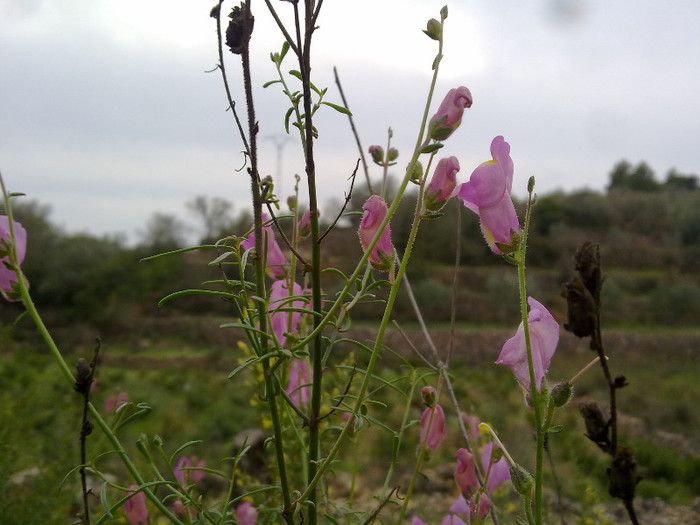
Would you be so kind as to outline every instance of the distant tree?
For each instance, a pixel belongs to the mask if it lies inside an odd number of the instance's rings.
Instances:
[[[661,190],[660,184],[655,180],[655,174],[649,165],[645,162],[640,162],[637,166],[633,167],[629,162],[622,160],[615,165],[610,175],[610,182],[608,187],[608,191],[612,191],[618,189],[623,189],[641,192],[653,192]]]
[[[185,228],[184,224],[173,215],[159,212],[155,212],[151,216],[146,224],[146,229],[140,232],[141,244],[155,252],[162,252],[176,249],[184,246],[185,242],[185,238],[184,234]]]
[[[667,174],[666,179],[663,185],[664,189],[672,191],[693,191],[698,189],[698,177],[694,175],[686,175],[678,173],[673,167]]]
[[[194,214],[201,223],[203,230],[202,242],[213,242],[226,235],[231,233],[229,230],[233,221],[231,214],[234,205],[228,200],[218,197],[208,198],[205,196],[198,196],[187,202],[186,206],[190,212]]]

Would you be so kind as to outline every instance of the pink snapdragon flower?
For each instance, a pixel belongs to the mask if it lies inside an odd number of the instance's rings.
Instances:
[[[298,231],[300,236],[303,237],[310,235],[311,231],[311,217],[310,210],[307,210],[302,216],[298,224]],[[320,210],[317,209],[317,216],[320,217]]]
[[[460,168],[459,162],[456,157],[452,156],[440,160],[437,165],[430,183],[425,194],[425,206],[430,211],[438,211],[445,205],[446,201],[452,197],[456,186],[456,175]]]
[[[455,482],[459,488],[461,493],[469,497],[474,494],[479,487],[478,481],[476,477],[474,458],[472,454],[464,448],[461,448],[456,451],[455,455],[457,463],[454,475]]]
[[[239,525],[255,525],[257,520],[258,515],[258,511],[254,508],[252,504],[248,502],[244,502],[236,508],[236,519]]]
[[[117,396],[111,395],[105,400],[104,409],[107,413],[113,412],[123,405],[129,402],[129,395],[125,392],[120,392]]]
[[[194,466],[196,468],[205,468],[207,463],[203,460],[197,461],[196,457],[191,458],[184,456],[182,456],[173,470],[176,478],[182,487],[187,487],[190,483],[196,483],[202,480],[206,472],[199,470],[189,470]]]
[[[461,86],[449,91],[441,103],[437,111],[429,121],[429,135],[433,140],[440,141],[447,139],[460,125],[464,109],[471,107],[473,100],[472,96],[468,88]]]
[[[0,257],[0,291],[5,297],[9,299],[6,294],[11,294],[13,291],[13,283],[17,283],[17,277],[16,273],[4,264],[9,262],[9,255],[5,255],[4,257]],[[17,256],[19,265],[23,262],[26,252],[27,232],[18,221],[13,221],[13,231],[14,229]],[[0,216],[0,254],[5,253],[7,248],[11,242],[11,237],[9,223],[9,218],[5,215]]]
[[[482,231],[487,242],[494,253],[499,254],[503,253],[501,249],[513,244],[512,234],[517,233],[521,230],[515,209],[510,195],[512,187],[513,175],[513,164],[510,154],[510,147],[502,136],[496,136],[491,143],[491,152],[493,160],[487,161],[478,166],[471,175],[470,180],[460,186],[458,195],[466,207],[479,215]]]
[[[479,498],[478,509],[477,508],[476,496],[472,496],[468,502],[463,495],[460,494],[450,507],[450,511],[456,514],[460,514],[466,517],[469,523],[472,523],[477,517],[482,518],[488,514],[490,510],[490,502],[486,494],[482,494]]]
[[[377,195],[371,195],[362,207],[364,212],[358,232],[363,250],[366,252],[369,246],[379,230],[379,227],[387,215],[388,209],[386,202]],[[389,270],[393,265],[394,250],[391,241],[390,224],[387,224],[372,251],[369,258],[372,267],[378,270]]]
[[[489,472],[489,464],[490,466],[490,471],[487,483],[487,488],[490,493],[492,493],[502,484],[510,481],[510,469],[507,461],[505,457],[501,457],[498,461],[492,462],[493,442],[489,442],[481,451],[481,462],[484,473]]]
[[[532,297],[528,297],[527,302],[529,307],[528,320],[532,357],[536,387],[539,392],[544,377],[548,369],[558,343],[560,326],[546,308]],[[529,369],[523,324],[521,323],[513,337],[506,341],[495,364],[502,364],[510,367],[518,382],[526,392],[531,393]]]
[[[304,300],[295,300],[291,301],[286,280],[275,280],[271,286],[270,297],[268,305],[268,311],[270,314],[270,322],[271,328],[280,346],[283,347],[286,341],[285,333],[296,333],[302,314],[303,313],[296,311],[292,312],[276,310],[278,309],[293,308],[304,308],[309,306]],[[301,286],[295,282],[293,285],[293,295],[298,296],[303,294]]]
[[[277,279],[281,279],[285,277],[287,272],[288,264],[284,255],[276,240],[272,227],[269,225],[264,225],[262,229],[263,237],[263,244],[265,253],[266,269],[267,273]],[[255,249],[256,240],[254,230],[240,243],[243,250]],[[262,218],[264,224],[268,219],[267,215],[263,213]]]
[[[136,485],[129,486],[131,497],[124,502],[123,508],[125,516],[131,525],[146,525],[148,521],[148,512],[146,506],[146,500],[144,492],[133,492],[139,487]]]
[[[468,415],[464,412],[460,412],[460,416],[465,425],[467,431],[470,438],[475,441],[478,440],[479,434],[479,428],[480,420],[478,416],[474,415]]]
[[[420,422],[421,433],[420,436],[419,449],[425,444],[426,449],[429,453],[433,453],[441,443],[446,433],[445,416],[443,409],[438,403],[433,408],[429,407],[424,410]],[[434,411],[431,422],[430,422],[431,414]],[[429,421],[431,426],[428,429]]]
[[[307,362],[302,359],[295,359],[291,361],[289,373],[289,380],[287,388],[285,391],[295,405],[299,408],[308,404],[311,389],[310,385],[313,380],[313,370],[309,369]]]

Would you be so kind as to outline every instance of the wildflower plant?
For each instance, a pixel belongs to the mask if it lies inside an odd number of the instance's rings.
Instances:
[[[312,81],[311,52],[322,3],[310,0],[273,3],[265,0],[266,9],[279,28],[282,50],[270,54],[278,76],[262,85],[279,87],[289,105],[281,122],[287,134],[296,135],[305,163],[304,178],[298,177],[294,195],[287,199],[289,214],[281,211],[273,180],[261,174],[257,140],[262,128],[256,117],[254,94],[256,64],[251,63],[250,49],[256,21],[250,2],[240,2],[226,15],[220,0],[211,11],[218,35],[218,63],[228,107],[240,136],[250,188],[253,223],[248,232],[232,233],[213,244],[188,248],[212,252],[211,264],[221,276],[198,289],[177,291],[161,300],[162,305],[189,293],[219,298],[230,304],[232,318],[221,329],[235,329],[246,339],[238,345],[237,365],[227,376],[238,387],[251,385],[250,396],[264,413],[266,437],[263,449],[270,479],[247,483],[241,464],[252,449],[249,443],[218,461],[193,457],[199,442],[167,443],[158,436],[139,436],[135,443],[147,470],[140,469],[122,445],[122,428],[150,411],[148,404],[113,398],[103,412],[92,403],[86,383],[77,380],[34,306],[21,267],[28,233],[12,218],[10,200],[18,196],[2,188],[8,217],[0,217],[0,288],[6,298],[20,301],[41,334],[69,385],[80,385],[85,401],[84,428],[95,426],[108,440],[111,452],[122,461],[131,479],[116,483],[101,471],[102,454],[82,460],[78,470],[88,471],[103,481],[97,523],[104,523],[120,510],[131,524],[156,522],[154,516],[176,524],[199,523],[252,525],[256,523],[370,523],[380,518],[384,523],[423,523],[410,505],[425,464],[439,460],[439,448],[455,441],[455,503],[443,510],[443,523],[500,523],[491,494],[509,482],[523,500],[524,524],[543,524],[543,455],[547,434],[562,430],[553,424],[555,410],[567,402],[548,385],[547,372],[557,346],[560,326],[544,305],[527,295],[525,272],[528,231],[534,203],[534,178],[528,182],[528,201],[522,222],[517,216],[511,196],[515,172],[509,144],[501,135],[491,140],[491,159],[476,167],[468,180],[459,184],[460,161],[454,156],[435,159],[444,142],[457,133],[475,99],[465,85],[450,89],[433,111],[448,15],[447,7],[427,22],[425,33],[437,48],[416,141],[393,199],[374,193],[363,203],[358,233],[362,254],[348,273],[328,267],[322,251],[324,239],[342,216],[337,216],[323,232],[318,204],[315,150],[323,130],[316,127],[316,112],[333,110],[352,120],[351,110],[330,100],[329,91]],[[406,271],[422,221],[449,205],[462,206],[478,215],[483,235],[492,252],[515,266],[519,278],[520,324],[495,361],[510,367],[534,417],[535,467],[533,475],[512,458],[494,430],[484,422],[480,428],[489,430],[484,440],[475,415],[463,417],[449,371],[450,351],[436,348],[413,297]],[[384,483],[375,496],[376,506],[370,509],[355,506],[355,480],[364,459],[355,453],[352,486],[347,496],[333,497],[327,485],[340,459],[370,431],[388,432],[393,444]],[[426,372],[400,357],[407,373],[398,379],[381,378],[377,362],[389,351],[385,339],[400,288],[405,286],[431,351]],[[346,334],[356,305],[375,300],[377,288],[386,288],[383,310],[371,342],[358,341]],[[404,249],[392,244],[390,221],[412,185],[417,187],[416,206]],[[404,402],[400,424],[393,429],[375,413],[388,407],[381,394],[391,388]],[[384,170],[398,163],[399,153],[391,144],[391,129],[386,147],[370,146],[371,159]],[[240,116],[230,88],[228,71],[233,63],[242,70],[245,116]],[[411,456],[414,466],[409,487],[398,490],[393,476],[401,454]],[[226,487],[221,496],[209,501],[197,489],[209,478],[216,478]],[[326,297],[321,277],[335,279],[336,291]],[[345,203],[349,202],[359,161],[350,174]],[[89,524],[91,510],[86,498],[81,520]],[[277,10],[285,9],[294,21],[287,27]],[[419,390],[424,401],[419,416],[415,409]],[[409,439],[417,442],[417,448],[404,446]],[[182,250],[152,257],[177,256]],[[456,425],[459,437],[448,440]],[[224,43],[234,57],[225,56]]]

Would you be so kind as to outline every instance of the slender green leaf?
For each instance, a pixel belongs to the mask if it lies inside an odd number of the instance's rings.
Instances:
[[[352,115],[351,111],[343,106],[335,104],[325,101],[321,102],[321,103],[330,107],[343,114],[350,116],[352,116]]]

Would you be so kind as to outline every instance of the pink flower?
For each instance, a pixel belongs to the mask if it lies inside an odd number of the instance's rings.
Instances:
[[[461,492],[468,497],[475,493],[479,486],[476,476],[474,458],[472,454],[464,448],[459,448],[455,454],[457,464],[454,476],[455,481]]]
[[[182,456],[173,470],[176,478],[182,487],[188,487],[191,478],[192,483],[196,483],[202,480],[206,472],[199,470],[191,470],[194,463],[196,468],[205,468],[207,463],[203,460],[197,461],[196,457],[189,458],[185,456]]]
[[[299,235],[303,237],[310,235],[311,231],[311,220],[310,210],[307,210],[303,215],[299,222],[298,227]],[[317,216],[321,217],[320,216],[320,210],[317,210]]]
[[[278,280],[273,282],[270,293],[270,299],[268,305],[268,313],[270,313],[270,324],[273,332],[280,346],[283,347],[286,341],[285,333],[296,333],[302,315],[301,312],[280,311],[280,309],[295,308],[304,308],[308,306],[307,302],[300,300],[295,300],[291,301],[286,280]],[[295,282],[293,285],[293,295],[304,295],[300,285]]]
[[[460,412],[460,416],[466,427],[466,429],[470,438],[475,441],[478,440],[479,434],[479,428],[480,420],[478,416],[474,415],[468,415],[464,412]]]
[[[249,502],[245,502],[237,507],[236,512],[236,519],[239,525],[255,525],[258,515],[258,511]]]
[[[5,297],[9,299],[6,294],[11,294],[13,291],[13,283],[17,283],[17,276],[14,270],[7,267],[5,263],[9,264],[9,255],[0,256],[0,291]],[[19,265],[23,262],[26,252],[26,246],[27,236],[26,231],[19,222],[13,220],[13,231],[14,229],[17,256]],[[11,237],[8,217],[4,215],[0,217],[0,255],[8,253],[8,249],[11,242]]]
[[[146,525],[148,520],[148,512],[146,506],[146,501],[145,494],[141,492],[134,493],[134,490],[138,489],[138,485],[131,485],[129,488],[132,495],[129,499],[124,502],[123,509],[126,517],[130,524],[131,525]]]
[[[431,454],[435,451],[443,439],[446,433],[445,416],[443,409],[438,403],[432,408],[428,407],[423,412],[420,423],[421,430],[419,448],[425,443],[426,450]],[[431,416],[431,412],[433,412],[432,419],[432,423],[430,420]],[[428,429],[429,421],[431,426]]]
[[[198,513],[198,508],[192,507],[190,512],[181,500],[175,500],[172,505],[173,512],[179,517],[186,519],[189,519],[191,513],[191,517],[196,517]]]
[[[460,514],[468,518],[469,523],[473,522],[476,518],[477,512],[476,495],[472,496],[468,502],[464,496],[460,494],[453,504],[450,507],[450,511],[456,514]],[[486,494],[482,494],[479,498],[478,511],[478,517],[483,518],[490,510],[490,503]]]
[[[441,523],[441,525],[467,525],[459,516],[452,514],[448,514],[448,515],[444,517]]]
[[[265,252],[266,271],[273,277],[279,279],[286,276],[288,264],[277,242],[273,231],[271,225],[267,225],[262,228],[264,239],[263,243]],[[254,232],[251,232],[246,239],[241,242],[241,246],[244,250],[255,249],[255,245],[256,241]],[[263,213],[262,218],[263,224],[268,220],[267,216]]]
[[[429,126],[429,134],[430,138],[439,141],[447,139],[454,131],[460,125],[464,109],[471,107],[473,99],[469,89],[461,85],[460,87],[451,89],[443,100],[434,116],[430,119]]]
[[[388,210],[386,202],[380,197],[376,195],[371,195],[363,206],[364,213],[358,231],[362,247],[366,251],[379,230],[379,227],[386,216]],[[389,270],[393,265],[393,247],[391,243],[390,225],[388,223],[381,234],[370,255],[370,262],[375,269],[382,270]]]
[[[120,407],[125,404],[129,402],[129,395],[125,392],[121,392],[116,396],[112,395],[108,396],[105,401],[104,408],[105,412],[109,413],[116,411]]]
[[[529,306],[528,321],[531,345],[531,350],[536,387],[539,391],[543,379],[548,369],[559,340],[559,325],[545,307],[530,296],[527,300]],[[513,337],[506,341],[495,364],[502,364],[510,367],[519,383],[527,392],[531,391],[530,379],[523,324],[521,323]]]
[[[456,174],[461,169],[457,158],[452,156],[440,160],[437,165],[432,178],[425,195],[425,204],[427,209],[431,211],[437,211],[443,207],[447,200],[451,198],[456,186]]]
[[[378,165],[383,166],[384,160],[384,151],[382,147],[378,145],[371,145],[368,149],[373,161]]]
[[[510,471],[509,466],[505,457],[501,457],[498,461],[492,463],[493,442],[489,442],[482,450],[481,455],[481,462],[484,473],[489,472],[487,484],[488,492],[493,493],[502,483],[510,481]],[[490,473],[489,470],[489,463],[490,467]]]
[[[510,195],[512,187],[513,173],[513,163],[510,157],[510,145],[500,136],[496,136],[491,143],[491,152],[493,160],[484,162],[474,170],[469,181],[461,185],[458,195],[463,201],[464,205],[479,216],[484,237],[494,253],[501,254],[501,248],[512,245],[513,241],[511,235],[520,231],[520,227],[513,203]]]
[[[296,359],[291,362],[289,374],[289,381],[287,389],[285,391],[296,407],[304,406],[308,403],[310,395],[310,384],[313,379],[313,371],[309,369],[305,360],[301,359]]]
[[[413,517],[411,524],[412,525],[425,525],[425,524],[421,519],[417,517]]]

